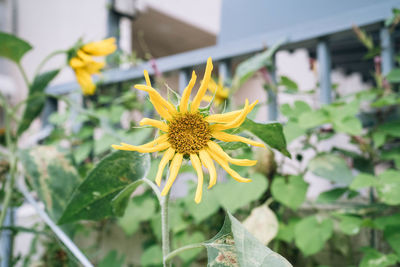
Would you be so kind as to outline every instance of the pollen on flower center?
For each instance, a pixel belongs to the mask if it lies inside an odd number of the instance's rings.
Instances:
[[[197,153],[206,146],[211,137],[211,133],[209,125],[203,118],[199,113],[186,113],[177,115],[174,119],[169,122],[168,140],[171,145],[178,153],[189,154]]]

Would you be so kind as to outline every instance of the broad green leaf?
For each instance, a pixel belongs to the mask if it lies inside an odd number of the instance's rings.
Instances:
[[[0,32],[0,57],[4,57],[9,59],[15,62],[15,63],[19,63],[21,59],[25,54],[27,52],[32,49],[31,45],[25,41],[11,34],[6,33],[4,32]]]
[[[382,132],[388,135],[395,137],[400,137],[400,121],[391,121],[393,122],[388,122],[377,127],[378,131]]]
[[[285,137],[283,133],[283,129],[281,123],[266,123],[268,124],[257,123],[247,118],[240,128],[241,131],[246,130],[250,132],[259,138],[267,144],[272,148],[276,149],[286,156],[290,158],[290,154],[287,150]]]
[[[99,262],[97,266],[100,267],[111,267],[109,266],[118,267],[123,267],[124,265],[125,259],[125,255],[123,255],[123,254],[119,256],[117,251],[113,250],[112,250]]]
[[[74,146],[73,152],[74,158],[76,163],[79,164],[89,157],[91,150],[92,152],[93,147],[93,143],[91,142],[85,142],[81,144],[75,147]]]
[[[289,104],[283,104],[280,108],[282,114],[289,118],[294,119],[297,121],[298,117],[303,113],[312,111],[311,107],[305,102],[303,101],[295,101],[292,108]]]
[[[131,235],[136,232],[139,228],[141,222],[149,220],[156,214],[156,202],[153,196],[149,197],[147,194],[135,197],[129,200],[127,205],[125,214],[122,217],[118,218],[118,223],[124,231],[126,235]]]
[[[347,165],[344,159],[339,156],[332,154],[320,154],[313,158],[309,163],[308,167],[309,171],[310,171],[316,175],[326,179],[343,185],[347,185],[352,182],[353,178],[351,171]]]
[[[365,173],[359,173],[354,179],[350,185],[349,188],[353,190],[357,190],[362,188],[374,186],[377,184],[377,179],[372,175]]]
[[[308,111],[301,114],[299,118],[299,124],[303,129],[307,129],[317,127],[329,122],[329,118],[327,113],[323,110],[315,110],[311,111]]]
[[[149,247],[142,253],[141,258],[141,266],[162,266],[162,257],[163,259],[162,251],[161,247],[157,245],[153,245]]]
[[[289,120],[284,126],[284,134],[287,141],[289,143],[299,137],[304,135],[306,132],[306,130],[301,127],[300,126],[298,122],[295,122],[291,120]]]
[[[356,136],[361,135],[362,131],[362,126],[361,122],[358,118],[354,117],[346,117],[340,120],[333,120],[333,127],[336,132],[341,132]]]
[[[373,248],[368,247],[362,249],[364,253],[364,255],[359,266],[360,267],[385,267],[392,266],[397,262],[398,258],[395,254],[389,254],[385,255],[380,252],[373,249]]]
[[[115,215],[112,208],[111,201],[119,192],[131,183],[144,177],[147,173],[149,165],[149,156],[135,152],[127,151],[117,151],[102,159],[88,175],[83,182],[77,189],[72,196],[67,207],[59,221],[60,224],[80,220],[98,220]]]
[[[283,223],[284,222],[279,222],[279,229],[276,239],[286,241],[284,242],[290,243],[293,241],[294,237],[295,226],[299,220],[298,218],[291,218],[287,224]]]
[[[381,156],[382,159],[385,160],[393,160],[395,165],[397,169],[400,169],[400,147],[398,148],[393,148],[389,150],[382,151]]]
[[[114,212],[116,216],[123,216],[126,208],[127,208],[130,197],[132,194],[137,188],[139,186],[144,183],[142,178],[132,183],[127,186],[116,195],[112,200],[111,204],[113,208],[113,212]]]
[[[250,78],[259,70],[264,67],[270,66],[272,63],[272,57],[275,53],[279,47],[281,42],[276,44],[270,48],[261,53],[257,54],[242,62],[237,66],[232,82],[232,87],[233,93],[239,88]]]
[[[358,234],[361,228],[363,222],[362,218],[356,217],[357,216],[345,215],[340,215],[342,214],[334,216],[336,217],[340,220],[339,225],[339,229],[344,233],[348,235],[354,235]]]
[[[286,178],[284,177],[275,177],[272,182],[271,189],[272,196],[278,201],[286,206],[287,206],[294,210],[301,206],[305,199],[308,187],[308,185],[301,176],[290,176]]]
[[[60,70],[52,70],[54,71],[49,71],[42,74],[36,76],[31,86],[30,86],[27,100],[26,105],[22,119],[18,128],[18,135],[21,135],[24,131],[28,129],[33,120],[38,116],[39,116],[44,106],[46,98],[44,92],[49,83],[57,76]]]
[[[218,202],[223,207],[229,212],[233,213],[240,208],[249,204],[253,201],[258,200],[268,188],[268,182],[267,178],[263,175],[258,173],[254,173],[249,176],[252,180],[252,182],[244,184],[236,181],[232,179],[225,183],[221,183],[214,187],[211,191],[215,196]],[[241,197],[227,197],[230,196],[240,196]],[[229,195],[226,193],[229,192]]]
[[[374,143],[374,147],[377,148],[381,147],[385,142],[386,140],[386,134],[382,132],[376,131],[378,132],[373,132],[372,137]]]
[[[297,83],[290,79],[290,78],[286,76],[282,76],[280,77],[281,79],[279,85],[281,85],[285,87],[286,88],[285,92],[291,93],[295,93],[298,92],[298,87]]]
[[[298,248],[307,256],[314,254],[320,251],[323,247],[326,241],[332,236],[333,230],[333,225],[332,221],[328,218],[322,219],[315,216],[311,216],[305,218],[298,222],[295,228],[295,242]]]
[[[378,183],[376,187],[380,200],[386,204],[391,205],[399,205],[400,203],[400,171],[398,171],[390,169],[379,175]]]
[[[185,231],[175,236],[174,237],[173,242],[173,246],[176,250],[177,249],[184,246],[196,243],[200,243],[204,241],[206,239],[205,238],[204,234],[198,231],[191,233]],[[197,248],[195,249],[188,250],[184,252],[183,252],[178,255],[182,260],[185,263],[189,263],[194,260],[197,256],[198,254],[202,252],[202,248]]]
[[[253,209],[250,214],[243,222],[243,226],[264,245],[267,245],[271,240],[275,238],[278,232],[278,220],[275,214],[266,204],[260,206]]]
[[[223,226],[219,233],[212,239],[203,243],[207,249],[208,257],[208,266],[230,266],[253,267],[269,266],[280,267],[285,267],[292,266],[287,260],[267,247],[262,244],[243,227],[238,220],[228,213]]]
[[[326,204],[328,203],[332,203],[336,201],[341,197],[342,197],[347,190],[347,188],[336,188],[331,190],[323,192],[319,195],[316,201],[316,203]]]
[[[34,190],[38,195],[40,199],[45,205],[45,207],[50,216],[54,220],[58,220],[67,205],[67,201],[69,197],[80,183],[80,179],[76,170],[67,156],[63,153],[58,151],[56,147],[50,146],[38,146],[32,149],[21,151],[20,156],[21,162],[22,162],[27,176]]]
[[[398,225],[393,225],[385,228],[384,233],[384,238],[389,244],[392,248],[397,254],[398,257],[400,257],[400,226]]]
[[[400,218],[400,213],[395,214],[386,216],[379,217],[374,219],[373,223],[376,228],[380,230],[384,230],[386,227],[391,226],[395,226],[399,224]]]
[[[387,80],[392,83],[399,83],[400,81],[400,68],[396,68],[392,70],[391,70],[386,77]]]

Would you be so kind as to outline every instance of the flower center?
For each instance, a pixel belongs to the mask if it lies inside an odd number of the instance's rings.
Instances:
[[[206,146],[211,137],[209,125],[203,118],[199,113],[191,114],[187,113],[185,114],[181,114],[174,118],[169,124],[169,130],[168,132],[169,142],[171,145],[178,153],[189,154],[197,153]]]

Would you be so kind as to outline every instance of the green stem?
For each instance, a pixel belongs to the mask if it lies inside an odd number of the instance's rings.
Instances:
[[[38,66],[36,69],[34,77],[35,77],[40,74],[41,70],[48,61],[53,57],[57,55],[66,53],[68,51],[62,50],[57,50],[53,52],[46,56]]]
[[[17,63],[18,68],[22,75],[25,83],[28,88],[30,88],[30,84],[31,85],[29,81],[28,77],[25,71],[20,62]]]
[[[170,249],[169,228],[169,219],[168,210],[170,193],[169,191],[166,196],[162,197],[160,202],[161,208],[162,238],[162,242],[163,262],[163,267],[167,267],[172,266],[167,262],[166,258],[169,253],[170,253]]]
[[[173,258],[179,254],[187,250],[198,248],[200,248],[204,247],[204,244],[202,243],[199,243],[195,244],[191,244],[177,249],[171,252],[164,257],[164,261],[167,262],[168,262]]]

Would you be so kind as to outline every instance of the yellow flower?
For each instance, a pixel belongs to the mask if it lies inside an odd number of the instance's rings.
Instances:
[[[160,186],[163,172],[166,165],[171,161],[169,177],[160,195],[166,195],[169,191],[176,178],[184,158],[189,158],[198,176],[198,183],[195,198],[196,204],[201,201],[203,185],[203,177],[202,164],[207,168],[210,174],[209,189],[217,183],[217,174],[214,161],[220,165],[236,180],[240,182],[250,182],[251,180],[240,176],[237,172],[230,168],[229,163],[241,166],[250,166],[255,165],[257,161],[245,159],[235,159],[226,154],[216,141],[231,142],[241,142],[256,146],[265,147],[264,144],[239,136],[230,134],[224,131],[239,127],[244,121],[247,115],[256,105],[257,101],[250,105],[247,99],[243,109],[222,114],[204,115],[199,112],[199,105],[207,90],[213,67],[211,58],[208,58],[205,74],[195,98],[190,103],[189,98],[197,77],[193,70],[191,80],[182,95],[179,105],[176,107],[161,96],[151,85],[147,71],[143,71],[147,85],[135,85],[136,89],[145,91],[149,93],[151,103],[164,121],[144,118],[139,125],[148,125],[158,128],[162,134],[154,140],[141,146],[135,146],[124,143],[111,146],[118,150],[137,151],[143,153],[165,151],[158,168],[155,181]]]
[[[212,94],[213,95],[205,95],[203,98],[203,100],[207,102],[211,102],[214,96],[214,99],[214,100],[217,106],[218,106],[224,103],[224,101],[228,98],[229,94],[229,88],[223,86],[223,80],[221,79],[220,78],[218,84],[211,78],[209,83],[208,88]]]
[[[86,44],[79,48],[75,56],[70,59],[69,62],[70,67],[74,70],[77,80],[81,87],[84,95],[93,95],[95,91],[96,87],[92,79],[91,75],[95,74],[99,74],[101,69],[105,66],[104,62],[98,62],[93,59],[93,56],[104,56],[108,55],[112,53],[116,50],[115,38],[109,38],[104,40],[90,43]]]

